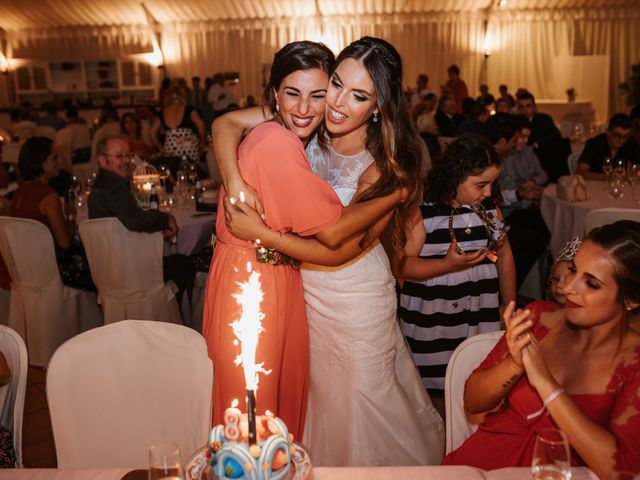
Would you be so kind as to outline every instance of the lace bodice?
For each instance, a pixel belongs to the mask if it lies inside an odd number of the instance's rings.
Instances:
[[[357,190],[359,177],[373,161],[373,157],[366,149],[355,155],[348,156],[337,153],[329,146],[327,152],[322,151],[315,135],[306,147],[307,154],[311,167],[315,174],[324,179],[337,193],[343,205],[349,205]]]

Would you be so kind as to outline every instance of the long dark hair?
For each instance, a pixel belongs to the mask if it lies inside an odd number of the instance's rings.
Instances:
[[[398,206],[385,235],[394,249],[400,250],[406,242],[405,228],[408,221],[408,206],[421,198],[421,169],[423,161],[423,152],[419,145],[419,140],[411,121],[402,88],[403,74],[401,57],[395,48],[385,40],[371,37],[364,37],[348,45],[338,56],[336,65],[349,58],[359,61],[366,69],[375,87],[379,113],[377,122],[372,115],[367,126],[366,147],[373,157],[380,174],[379,179],[359,196],[356,201],[360,202],[387,195],[402,187],[408,187],[411,192],[406,203]]]
[[[20,149],[18,157],[18,169],[21,179],[25,181],[34,180],[45,173],[42,166],[52,152],[53,142],[51,139],[44,137],[31,137],[24,142]]]
[[[333,70],[335,63],[335,57],[332,51],[323,43],[308,41],[297,41],[287,44],[275,53],[270,72],[269,80],[263,91],[263,105],[269,108],[272,114],[277,114],[277,105],[276,92],[279,88],[282,81],[290,74],[300,70],[320,69],[329,75]],[[325,132],[324,121],[322,121],[316,130],[319,141],[325,139]]]
[[[442,204],[449,204],[456,196],[457,188],[468,176],[480,174],[490,166],[500,167],[501,161],[495,149],[482,137],[472,134],[465,134],[448,145],[441,160],[434,163],[427,175],[425,182],[425,201]]]

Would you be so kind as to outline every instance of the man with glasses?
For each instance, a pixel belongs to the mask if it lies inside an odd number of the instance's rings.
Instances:
[[[603,170],[602,165],[604,157],[611,157],[614,161],[621,159],[635,163],[640,163],[640,153],[637,142],[632,136],[632,122],[630,116],[623,113],[616,113],[611,118],[606,132],[598,135],[586,142],[585,147],[579,158],[577,172],[586,179],[597,180],[606,180],[607,178]]]
[[[154,232],[161,231],[166,239],[171,239],[178,234],[178,226],[175,218],[172,214],[156,210],[143,210],[138,204],[132,190],[130,180],[132,172],[132,165],[131,161],[134,155],[130,150],[127,140],[117,137],[104,137],[98,143],[96,148],[99,167],[99,171],[88,199],[89,218],[117,217],[124,226],[131,231],[144,232]],[[195,269],[189,257],[178,254],[163,257],[164,281],[173,280],[179,289],[177,297],[179,301],[184,290],[191,285],[195,276]]]

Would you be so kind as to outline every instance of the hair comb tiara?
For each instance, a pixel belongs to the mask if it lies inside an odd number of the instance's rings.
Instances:
[[[576,236],[566,243],[555,258],[554,263],[561,261],[568,261],[572,260],[575,256],[581,244],[581,240]]]

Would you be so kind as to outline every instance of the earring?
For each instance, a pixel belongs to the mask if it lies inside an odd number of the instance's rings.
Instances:
[[[280,104],[276,103],[276,112],[279,113],[279,105]]]
[[[373,117],[373,122],[376,123],[378,122],[378,112],[374,112]]]

